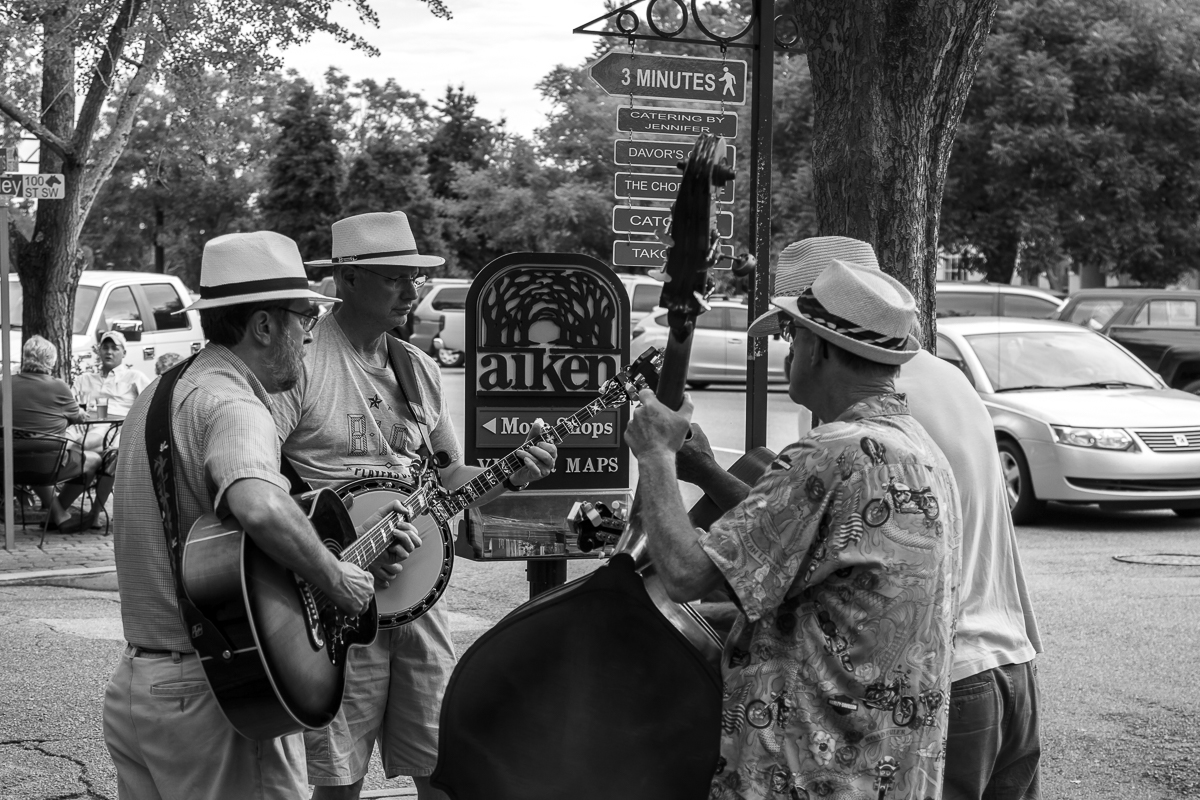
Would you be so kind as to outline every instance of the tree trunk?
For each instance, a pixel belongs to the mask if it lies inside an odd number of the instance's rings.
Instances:
[[[47,146],[41,146],[39,171],[43,173],[63,173],[65,185],[64,200],[39,200],[33,239],[21,248],[18,264],[23,296],[23,340],[35,334],[46,338],[57,346],[59,358],[55,374],[70,383],[71,343],[76,288],[82,267],[77,255],[78,206],[83,180],[83,164],[78,153],[64,159]],[[75,100],[75,52],[69,28],[73,20],[66,5],[47,12],[43,17],[44,35],[43,75],[41,98],[42,114],[41,120],[48,130],[66,141],[71,141],[74,130]]]
[[[845,235],[872,243],[883,269],[906,285],[916,297],[923,343],[928,347],[934,342],[937,238],[941,196],[953,138],[998,0],[801,0],[798,4],[812,80],[814,111],[813,140],[813,178],[819,230],[822,235]]]

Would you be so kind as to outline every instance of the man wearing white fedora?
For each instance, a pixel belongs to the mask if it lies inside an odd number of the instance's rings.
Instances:
[[[740,609],[723,651],[724,707],[720,758],[710,798],[824,797],[940,798],[961,533],[957,490],[947,460],[894,391],[895,375],[920,347],[910,332],[917,318],[913,298],[900,283],[871,267],[834,257],[806,290],[772,299],[776,308],[751,326],[774,325],[790,343],[789,397],[828,423],[783,450],[749,493],[706,532],[691,528],[677,484],[676,456],[689,429],[691,398],[675,413],[645,392],[625,434],[639,465],[639,491],[657,499],[643,510],[652,558],[672,599],[687,602],[727,585]]]
[[[222,235],[206,243],[202,261],[200,298],[195,304],[208,343],[197,355],[140,392],[126,419],[115,492],[114,545],[124,634],[128,645],[107,686],[103,715],[105,741],[117,770],[119,794],[123,800],[168,797],[224,799],[234,797],[297,798],[307,793],[301,739],[298,734],[258,742],[243,737],[229,724],[208,684],[190,633],[204,628],[183,623],[176,580],[179,542],[203,513],[232,514],[254,543],[280,563],[323,591],[338,607],[351,614],[362,613],[374,593],[370,574],[331,555],[289,492],[289,484],[279,472],[279,449],[269,396],[291,387],[300,376],[306,334],[318,314],[313,304],[330,300],[309,290],[298,248],[290,238],[269,232]],[[392,555],[403,559],[418,543],[415,527],[402,525]],[[152,472],[148,440],[161,442]],[[155,403],[159,389],[170,392]],[[170,439],[155,439],[162,428]]]
[[[443,258],[419,254],[406,215],[396,212],[359,214],[332,224],[333,258],[309,264],[333,267],[340,305],[316,324],[300,381],[277,402],[276,420],[283,451],[303,480],[314,487],[338,486],[354,479],[373,477],[411,481],[420,467],[423,448],[441,456],[440,483],[449,490],[458,488],[483,470],[465,465],[436,363],[419,350],[387,334],[403,324],[425,279],[420,270],[444,264]],[[437,760],[437,735],[441,700],[455,660],[446,611],[439,603],[418,619],[401,626],[381,630],[374,644],[351,653],[343,708],[329,728],[306,734],[309,781],[317,787],[313,798],[358,797],[377,738],[386,777],[412,776],[422,800],[444,796],[428,782]],[[545,443],[523,450],[524,465],[505,482],[510,490],[551,473],[557,453],[553,444]],[[415,398],[405,391],[396,370],[407,370]],[[383,587],[395,574],[381,571],[375,572]],[[505,489],[497,487],[476,502],[485,502]]]
[[[943,800],[1035,800],[1039,795],[1040,745],[1035,655],[1043,650],[1025,579],[996,452],[992,420],[976,391],[955,367],[924,350],[902,365],[896,387],[908,398],[909,410],[946,454],[959,488],[963,519],[962,576],[954,655]],[[844,257],[878,269],[874,252],[868,243],[842,237],[819,237],[790,244],[780,255],[775,292],[793,297],[811,285],[832,257]],[[680,477],[724,497],[724,508],[743,500],[749,489],[719,467],[708,451],[685,446],[679,461]],[[757,328],[766,335],[779,324],[769,318]],[[702,434],[692,438],[702,444]]]

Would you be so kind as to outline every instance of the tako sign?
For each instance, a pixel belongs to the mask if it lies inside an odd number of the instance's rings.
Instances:
[[[724,59],[623,52],[613,50],[588,67],[590,76],[608,95],[673,99],[739,105],[744,104],[746,92],[747,62]]]
[[[666,265],[669,249],[666,245],[654,240],[618,240],[613,242],[613,265],[660,268]],[[729,245],[720,245],[720,255],[730,257],[734,256],[734,248]],[[715,264],[713,269],[731,269],[731,263],[726,259]]]
[[[625,139],[616,139],[614,143],[614,162],[619,165],[674,168],[686,162],[695,143],[659,141],[649,141]],[[735,169],[735,148],[727,145],[724,150],[724,156],[730,169]]]
[[[737,136],[738,118],[736,112],[722,112],[706,110],[629,106],[623,106],[618,109],[616,128],[620,132],[686,136],[694,138],[704,133],[709,133],[733,140]]]
[[[605,387],[629,362],[629,296],[611,268],[599,260],[579,254],[516,253],[494,260],[477,275],[467,295],[466,358],[465,463],[486,467],[521,446],[539,418],[546,427],[569,424],[569,432],[559,444],[556,472],[521,493],[506,493],[468,517],[465,556],[478,559],[583,557],[565,520],[572,504],[582,497],[609,502],[629,499],[629,454],[622,437],[630,413],[627,402],[608,406],[596,402]]]

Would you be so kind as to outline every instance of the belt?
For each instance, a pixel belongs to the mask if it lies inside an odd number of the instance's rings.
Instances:
[[[126,655],[135,658],[141,658],[154,659],[170,657],[175,661],[179,662],[185,654],[175,651],[143,647],[136,646],[129,644],[126,649]]]

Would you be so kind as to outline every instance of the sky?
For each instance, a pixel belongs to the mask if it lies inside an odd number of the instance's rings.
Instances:
[[[537,127],[543,126],[548,108],[534,86],[558,64],[577,66],[589,58],[598,36],[572,34],[573,29],[605,13],[603,0],[444,0],[454,14],[450,21],[434,17],[420,0],[376,0],[372,4],[381,18],[378,30],[361,23],[341,5],[335,8],[334,18],[375,45],[382,53],[375,58],[337,42],[330,35],[315,35],[310,43],[283,51],[284,67],[294,69],[312,82],[320,82],[328,66],[336,66],[354,81],[370,77],[380,82],[393,77],[402,88],[422,94],[430,103],[441,99],[448,84],[461,85],[478,99],[477,114],[494,121],[505,118],[509,131],[529,137]]]

